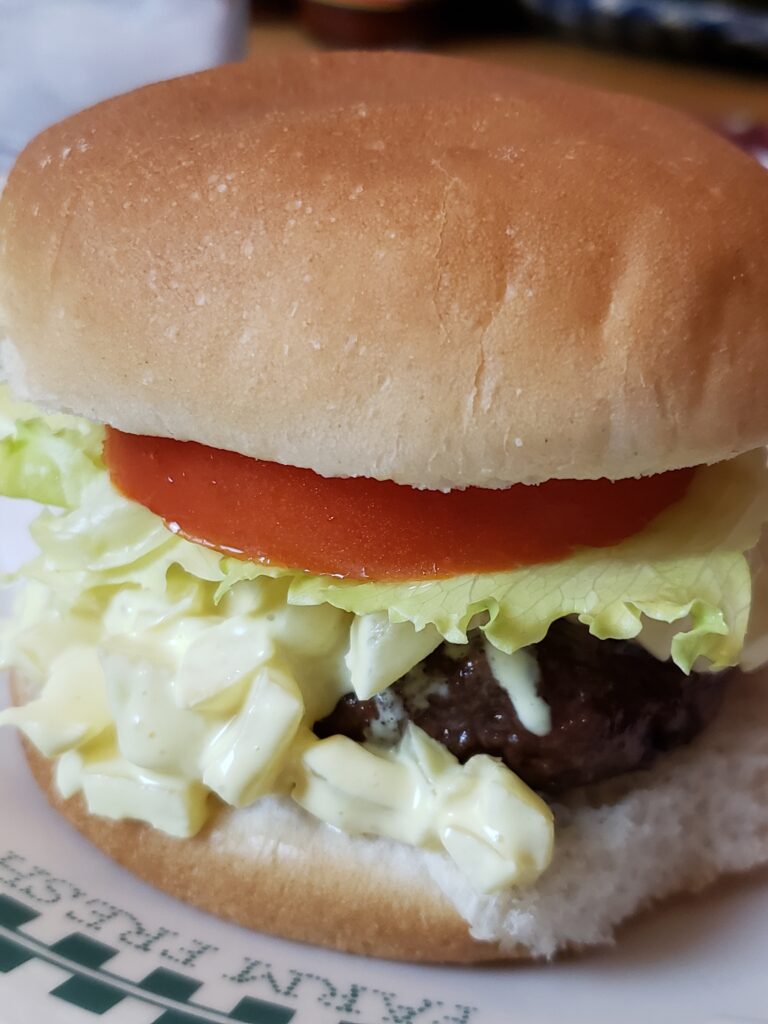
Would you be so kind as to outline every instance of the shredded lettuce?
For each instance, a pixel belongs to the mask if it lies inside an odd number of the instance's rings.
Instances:
[[[116,493],[100,460],[101,428],[75,419],[37,415],[27,409],[22,417],[1,419],[0,492],[65,506],[66,513],[44,512],[31,529],[42,553],[24,572],[59,591],[69,590],[73,601],[96,601],[101,588],[136,586],[164,594],[173,570],[216,585],[215,601],[242,581],[264,576],[285,578],[289,603],[299,605],[328,604],[353,613],[387,612],[392,622],[410,621],[419,630],[431,624],[450,642],[464,642],[469,625],[480,625],[494,645],[509,653],[543,638],[554,619],[574,614],[599,638],[632,638],[640,632],[644,617],[681,626],[672,639],[671,656],[686,673],[700,656],[717,669],[739,662],[750,612],[751,578],[746,552],[753,548],[768,517],[768,475],[762,450],[698,471],[687,496],[638,534],[611,548],[583,550],[563,560],[507,572],[408,582],[375,582],[343,580],[234,559],[172,534],[154,514]]]
[[[4,386],[0,390],[0,493],[10,497],[22,497],[50,505],[72,508],[79,502],[83,486],[103,469],[101,460],[102,428],[82,419],[61,414],[45,417],[33,406],[12,400]]]

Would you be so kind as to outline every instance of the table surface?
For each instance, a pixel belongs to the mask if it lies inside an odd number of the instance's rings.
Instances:
[[[489,39],[454,42],[440,47],[438,51],[502,62],[527,70],[540,72],[608,89],[638,94],[708,117],[738,115],[768,121],[768,76],[755,73],[742,75],[739,71],[663,61],[627,55],[618,51],[596,50],[542,37],[511,35]],[[291,22],[257,20],[252,25],[250,35],[250,57],[257,60],[260,54],[315,48],[314,44]]]

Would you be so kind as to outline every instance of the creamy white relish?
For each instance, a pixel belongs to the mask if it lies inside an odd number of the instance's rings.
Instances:
[[[5,658],[40,682],[39,696],[25,706],[0,712],[0,723],[16,724],[44,754],[57,759],[56,784],[65,797],[81,792],[90,811],[110,818],[137,818],[179,837],[192,836],[203,826],[217,799],[240,808],[270,793],[289,796],[322,821],[351,833],[375,834],[448,853],[480,892],[533,881],[550,862],[553,838],[552,815],[547,805],[498,760],[478,755],[462,766],[450,752],[410,724],[396,743],[357,743],[341,735],[318,741],[310,727],[352,689],[365,698],[384,690],[441,642],[431,631],[421,637],[410,623],[389,624],[385,616],[355,616],[327,605],[296,607],[286,602],[287,582],[265,578],[237,583],[216,605],[214,585],[175,569],[162,593],[129,586],[115,590],[104,604],[68,603],[43,583],[28,583],[7,633]],[[522,695],[530,702],[530,687],[522,684]]]

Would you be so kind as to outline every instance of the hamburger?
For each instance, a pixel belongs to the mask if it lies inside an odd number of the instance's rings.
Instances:
[[[767,660],[759,538],[766,518],[768,182],[760,166],[700,125],[639,99],[603,94],[489,65],[408,54],[326,54],[232,66],[151,86],[93,107],[42,133],[19,157],[0,202],[0,314],[4,379],[0,491],[50,505],[31,528],[41,554],[19,573],[23,583],[2,643],[16,702],[0,718],[22,730],[31,769],[55,806],[96,845],[155,886],[255,929],[362,953],[415,960],[471,961],[548,955],[609,940],[618,923],[655,900],[768,861],[766,689],[752,670]]]

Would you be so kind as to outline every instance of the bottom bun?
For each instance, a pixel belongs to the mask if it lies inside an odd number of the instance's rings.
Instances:
[[[652,769],[572,793],[555,808],[557,825],[555,861],[534,888],[489,896],[476,895],[447,858],[386,840],[346,836],[316,821],[287,799],[269,798],[244,811],[220,806],[204,830],[192,839],[177,839],[141,823],[90,816],[80,797],[64,800],[54,788],[51,762],[25,744],[31,770],[52,804],[94,844],[144,880],[186,902],[261,932],[361,954],[412,961],[461,963],[549,956],[558,951],[609,942],[617,925],[661,897],[702,888],[720,876],[768,863],[768,728],[768,678],[763,674],[734,679],[723,710],[708,731],[689,747],[663,756]],[[22,703],[34,693],[15,679],[13,696]]]

